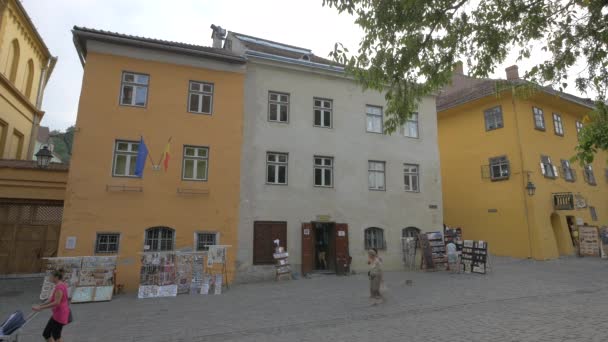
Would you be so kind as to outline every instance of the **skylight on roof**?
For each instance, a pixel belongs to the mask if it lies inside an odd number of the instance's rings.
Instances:
[[[261,39],[257,39],[252,37],[237,35],[236,35],[239,39],[245,41],[254,43],[271,47],[278,48],[284,50],[295,52],[303,54],[307,54],[307,55],[312,53],[312,51],[308,49],[298,48],[290,46],[282,45],[284,44],[270,42],[266,40]]]

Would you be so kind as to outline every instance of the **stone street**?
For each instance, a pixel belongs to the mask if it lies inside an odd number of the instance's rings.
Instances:
[[[367,279],[365,275],[339,277],[326,275],[292,281],[250,284],[234,286],[220,296],[195,296],[185,295],[174,298],[137,300],[134,294],[119,295],[110,302],[72,305],[75,322],[64,329],[64,341],[335,341],[494,341],[498,342],[549,341],[606,341],[608,337],[608,261],[595,258],[568,258],[544,262],[499,258],[494,258],[491,273],[484,275],[437,272],[386,272],[387,302],[378,306],[371,306],[368,300]],[[15,309],[28,310],[38,297],[41,279],[0,280],[0,317],[4,318]],[[24,330],[21,341],[42,341],[41,332],[51,313],[47,311],[38,315]],[[405,284],[406,279],[414,280],[412,287]]]

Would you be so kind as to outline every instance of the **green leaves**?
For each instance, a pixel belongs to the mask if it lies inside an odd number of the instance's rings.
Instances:
[[[471,77],[486,77],[505,60],[510,51],[516,49],[520,59],[531,60],[537,63],[526,75],[529,80],[542,85],[555,85],[562,90],[567,89],[566,77],[576,64],[584,64],[586,70],[575,78],[575,86],[580,92],[596,92],[598,102],[605,102],[608,84],[608,3],[604,0],[404,0],[323,0],[323,5],[334,8],[339,12],[355,15],[357,24],[363,29],[364,35],[356,53],[351,54],[338,43],[331,55],[338,62],[347,66],[347,70],[365,87],[386,92],[388,121],[385,130],[389,134],[397,130],[411,114],[422,97],[435,93],[447,84],[451,78],[452,66],[457,60],[466,59]],[[578,146],[587,156],[592,147],[601,149],[603,138],[601,131],[583,134],[589,136],[590,144]],[[546,52],[539,57],[538,51]]]

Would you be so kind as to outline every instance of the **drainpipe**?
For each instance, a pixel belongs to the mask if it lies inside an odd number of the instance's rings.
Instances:
[[[524,157],[521,139],[520,129],[517,110],[516,105],[515,96],[516,98],[515,86],[511,84],[511,97],[512,107],[514,115],[516,129],[517,141],[521,163],[520,167],[520,171],[523,179],[522,186],[520,187],[523,198],[525,217],[528,233],[529,258],[532,258],[532,232],[531,228],[529,211],[528,206],[528,202],[529,200],[526,191],[527,172],[525,171],[524,164]]]

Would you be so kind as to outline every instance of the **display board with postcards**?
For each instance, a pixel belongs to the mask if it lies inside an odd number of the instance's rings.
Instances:
[[[275,280],[277,281],[284,278],[288,279],[292,279],[291,268],[288,260],[289,254],[285,251],[284,247],[279,247],[279,241],[275,239],[275,254],[274,252],[273,257],[276,263],[275,266]]]
[[[488,252],[488,244],[484,241],[464,240],[460,258],[462,268],[465,273],[473,273],[486,274],[487,270]]]
[[[579,247],[581,256],[589,256],[600,257],[600,240],[598,230],[598,228],[593,226],[579,226]]]
[[[141,257],[140,280],[140,284],[138,292],[138,299],[149,298],[176,296],[178,291],[178,287],[176,281],[176,256],[174,252],[144,252]]]
[[[600,247],[601,245],[602,258],[604,259],[608,258],[608,226],[605,226],[600,228],[599,232],[600,238]]]
[[[435,270],[441,265],[447,268],[447,256],[445,243],[441,232],[429,232],[420,234],[419,238],[423,255],[421,262],[421,268],[428,270],[434,269]]]
[[[413,270],[415,267],[416,258],[417,244],[417,239],[414,237],[402,237],[402,246],[403,262],[406,269]]]
[[[41,300],[47,300],[50,296],[55,286],[51,281],[52,273],[57,270],[63,270],[64,274],[64,281],[68,287],[68,295],[71,299],[72,303],[107,301],[111,300],[114,290],[114,279],[116,268],[117,256],[87,256],[83,257],[66,257],[48,258],[46,275],[44,280],[40,297]]]

